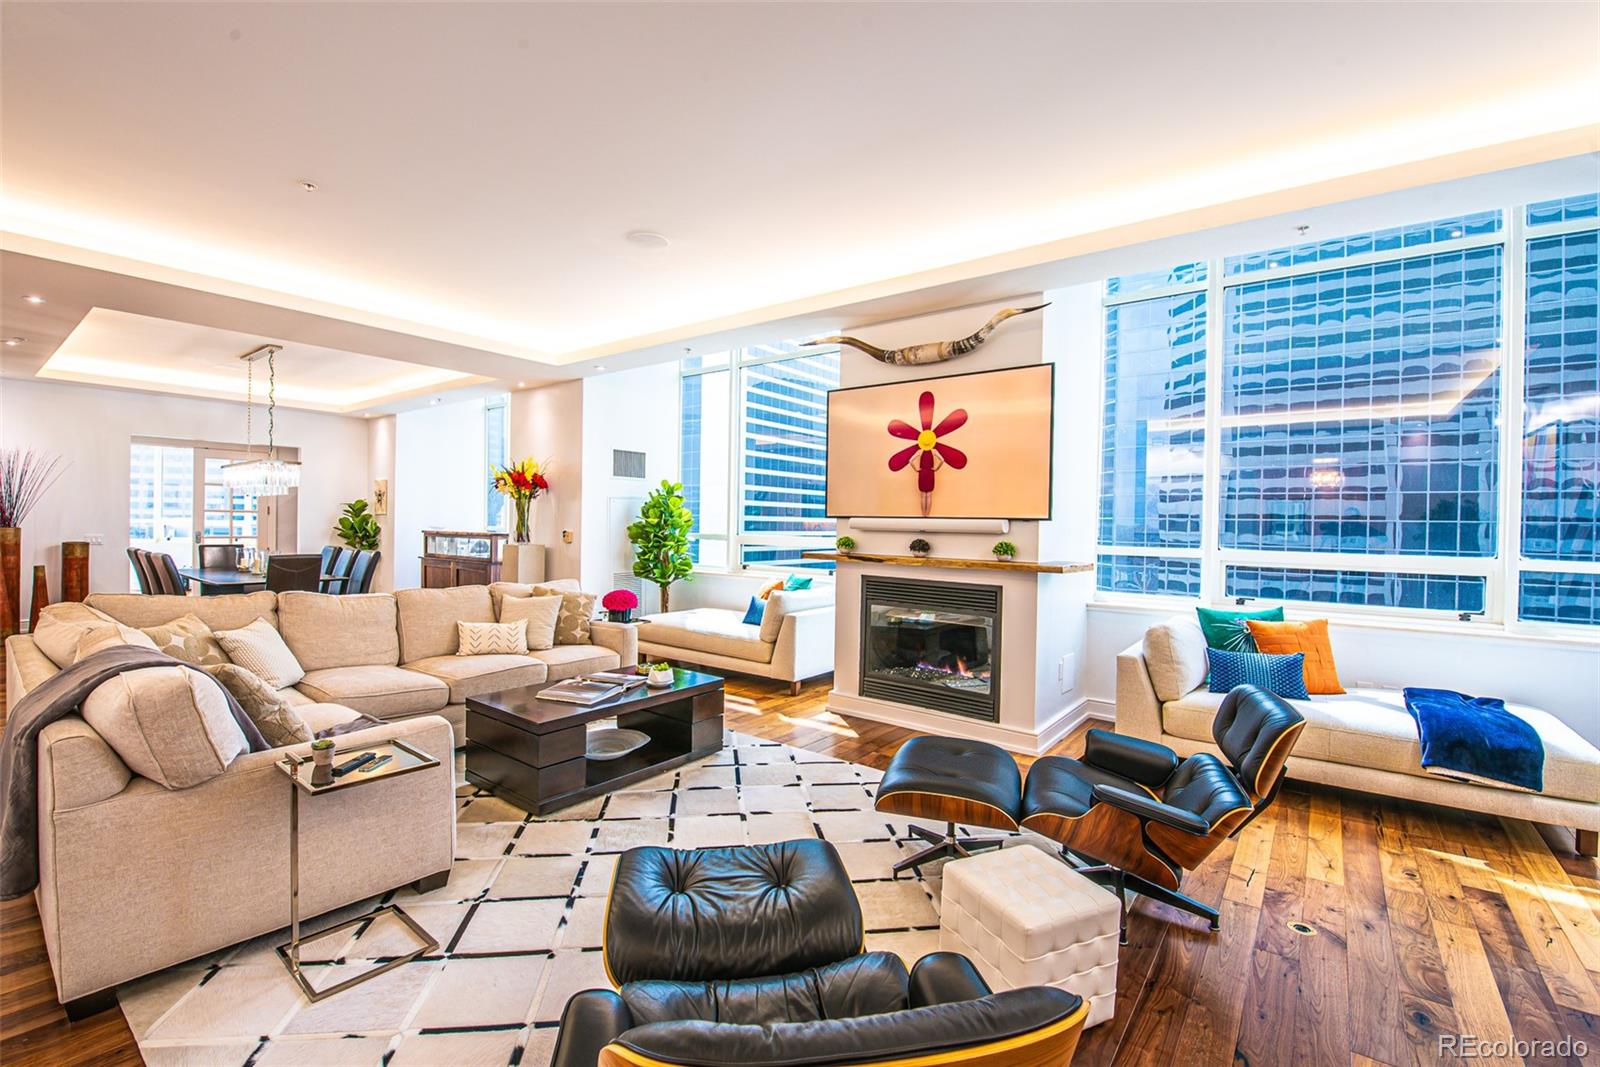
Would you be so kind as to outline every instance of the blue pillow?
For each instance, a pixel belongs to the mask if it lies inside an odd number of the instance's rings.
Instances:
[[[760,625],[763,619],[766,602],[755,596],[752,596],[745,614],[742,620],[743,624]]]
[[[802,577],[795,575],[790,575],[786,579],[783,587],[785,591],[803,590],[808,589],[812,586],[813,578],[808,576]]]
[[[1240,685],[1252,684],[1287,699],[1309,699],[1304,678],[1304,653],[1277,655],[1255,652],[1237,652],[1208,648],[1207,655],[1210,669],[1209,690],[1214,693],[1225,693]]]

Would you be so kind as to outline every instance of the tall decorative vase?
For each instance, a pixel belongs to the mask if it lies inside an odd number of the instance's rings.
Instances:
[[[42,609],[49,604],[46,570],[45,565],[35,565],[33,575],[33,591],[29,619],[29,633],[37,628]]]
[[[513,539],[516,543],[525,544],[531,542],[530,521],[531,498],[516,497],[514,501],[516,519]]]
[[[85,541],[69,541],[62,543],[61,549],[62,557],[61,578],[62,600],[69,602],[82,602],[88,594],[89,576],[89,543]]]
[[[20,567],[21,529],[14,527],[0,527],[0,587],[3,587],[4,595],[0,602],[0,640],[19,632],[21,614],[20,605],[21,576]]]

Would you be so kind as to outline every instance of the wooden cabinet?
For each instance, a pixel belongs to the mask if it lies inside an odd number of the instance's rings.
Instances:
[[[475,585],[486,585],[499,580],[500,564],[504,543],[509,535],[503,532],[424,530],[424,553],[421,559],[421,583],[423,588],[444,588]]]

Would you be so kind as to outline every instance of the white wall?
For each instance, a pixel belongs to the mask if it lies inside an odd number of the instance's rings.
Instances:
[[[129,588],[128,547],[129,455],[133,436],[226,443],[244,441],[245,405],[219,400],[168,397],[155,394],[52,382],[0,378],[0,446],[38,449],[61,454],[68,468],[24,524],[22,603],[26,614],[33,565],[46,564],[52,598],[60,597],[59,542],[101,536],[105,543],[91,548],[90,588],[94,591],[125,591]],[[303,467],[298,499],[298,548],[315,552],[331,540],[333,527],[345,502],[369,494],[367,435],[362,419],[281,409],[276,414],[277,444],[298,449]]]
[[[549,477],[553,487],[533,504],[532,540],[546,547],[546,574],[548,578],[579,577],[582,522],[583,381],[572,380],[538,388],[511,392],[509,412],[509,450],[513,460],[528,457],[551,462]]]
[[[391,479],[392,579],[394,589],[420,586],[420,556],[423,550],[422,529],[482,530],[485,526],[488,477],[485,447],[484,402],[478,399],[403,412],[395,417],[395,474]],[[370,493],[370,482],[363,495]]]
[[[368,464],[369,482],[365,496],[370,506],[374,505],[372,482],[378,479],[385,479],[390,483],[390,513],[376,517],[380,526],[379,565],[371,586],[371,591],[391,591],[396,588],[394,580],[396,560],[395,517],[392,504],[394,487],[396,483],[397,417],[392,414],[367,421]]]

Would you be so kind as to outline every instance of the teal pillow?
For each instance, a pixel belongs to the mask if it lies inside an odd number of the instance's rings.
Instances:
[[[1245,620],[1271,621],[1278,622],[1284,621],[1284,612],[1282,606],[1274,608],[1255,611],[1234,611],[1197,608],[1198,620],[1209,648],[1235,652],[1257,652],[1257,647]]]
[[[1226,693],[1240,685],[1253,685],[1288,699],[1309,699],[1304,676],[1304,653],[1280,655],[1264,654],[1257,652],[1233,652],[1208,648],[1209,690],[1213,693]]]
[[[742,621],[746,625],[759,625],[763,620],[766,602],[758,597],[752,596]]]
[[[791,575],[786,578],[783,588],[787,591],[801,590],[808,589],[812,586],[813,578],[808,576],[802,577],[795,575]]]

